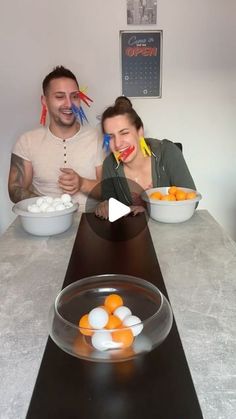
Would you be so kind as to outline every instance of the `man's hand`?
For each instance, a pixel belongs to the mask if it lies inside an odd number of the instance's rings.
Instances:
[[[58,182],[60,188],[66,193],[73,195],[79,191],[86,195],[90,195],[90,197],[97,199],[101,199],[101,188],[100,184],[101,178],[102,166],[98,166],[96,169],[96,179],[88,179],[81,176],[71,168],[62,168],[60,169],[62,173],[59,177]]]
[[[96,216],[102,219],[108,219],[109,214],[108,213],[108,201],[106,201],[108,200],[104,201],[98,204],[95,210],[95,212]]]
[[[76,173],[73,169],[67,168],[62,168],[60,169],[62,173],[59,177],[58,182],[59,186],[63,191],[65,193],[72,195],[80,191],[82,184],[83,178]]]

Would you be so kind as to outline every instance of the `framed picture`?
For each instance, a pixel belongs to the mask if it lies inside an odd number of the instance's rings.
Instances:
[[[157,0],[127,0],[127,24],[130,25],[152,25],[157,23]]]
[[[120,31],[121,70],[122,88],[122,95],[129,97],[136,97],[161,98],[161,74],[162,52],[162,31]]]

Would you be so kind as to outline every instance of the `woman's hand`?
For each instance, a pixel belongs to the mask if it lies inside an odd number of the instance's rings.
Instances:
[[[135,216],[140,213],[145,212],[145,208],[143,206],[139,205],[140,206],[134,205],[130,207],[131,209],[132,215]]]
[[[109,215],[108,210],[108,202],[107,200],[98,204],[95,210],[95,215],[100,218],[103,219],[108,219]],[[145,212],[145,208],[142,206],[132,205],[130,207],[132,215],[135,216],[140,213]]]
[[[108,200],[104,201],[98,204],[95,210],[95,215],[98,217],[102,219],[108,219],[108,201],[106,201]]]

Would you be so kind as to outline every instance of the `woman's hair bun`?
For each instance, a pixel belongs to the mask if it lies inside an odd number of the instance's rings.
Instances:
[[[132,109],[132,104],[130,100],[125,96],[119,96],[115,101],[115,107],[117,107],[125,109]]]

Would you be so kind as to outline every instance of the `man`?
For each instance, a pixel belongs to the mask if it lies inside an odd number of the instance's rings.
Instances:
[[[97,130],[80,124],[72,111],[72,104],[80,110],[79,85],[76,78],[72,72],[62,66],[58,66],[46,76],[43,82],[43,94],[41,98],[44,114],[48,112],[50,119],[49,128],[40,128],[23,134],[16,143],[13,149],[11,161],[8,186],[10,198],[14,202],[40,195],[59,196],[64,192],[70,194],[74,202],[80,202],[82,211],[85,204],[86,197],[101,180],[102,164],[103,160],[102,143]]]

